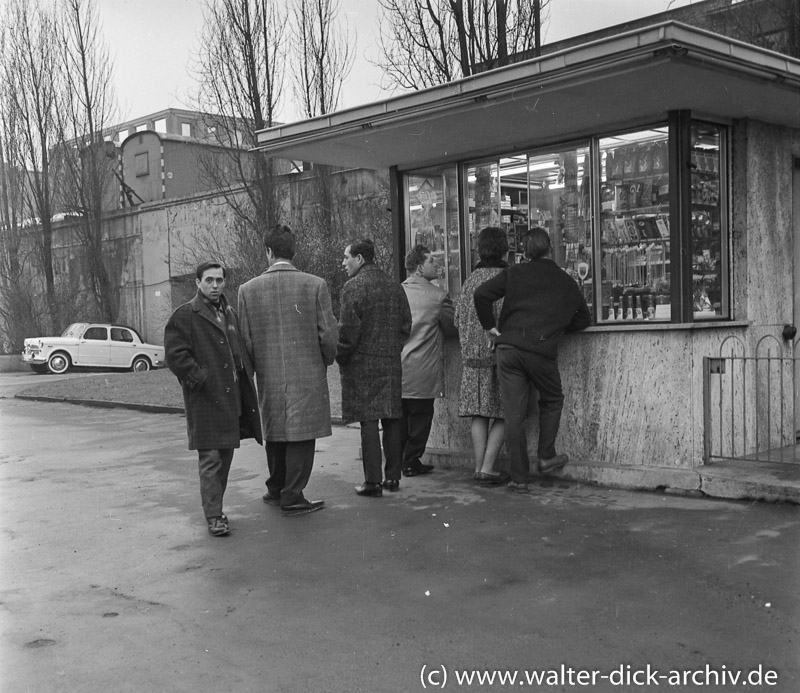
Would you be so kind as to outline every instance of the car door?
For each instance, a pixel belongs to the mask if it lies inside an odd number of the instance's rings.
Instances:
[[[109,365],[109,349],[110,345],[109,336],[109,330],[107,326],[90,325],[84,332],[79,340],[77,357],[73,356],[73,361],[76,365],[85,366],[90,366],[105,367]]]
[[[125,368],[130,366],[135,348],[134,337],[131,331],[125,328],[117,327],[111,327],[110,331],[111,341],[109,351],[109,365],[113,367],[123,367]]]

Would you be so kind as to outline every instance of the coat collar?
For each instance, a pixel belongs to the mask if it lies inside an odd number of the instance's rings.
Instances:
[[[432,282],[424,277],[415,274],[411,274],[404,280],[403,284],[415,284],[435,286]]]
[[[292,271],[297,271],[297,269],[290,261],[282,260],[275,263],[266,270],[265,273],[277,271],[287,270]]]
[[[214,313],[210,305],[205,302],[198,291],[194,297],[190,302],[193,311],[197,313],[211,324],[215,326],[219,330],[224,332],[223,326],[218,322]],[[220,300],[220,304],[227,314],[228,305],[225,296],[223,295]]]

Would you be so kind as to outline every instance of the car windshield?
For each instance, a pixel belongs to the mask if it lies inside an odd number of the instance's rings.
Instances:
[[[76,323],[68,326],[64,331],[61,336],[64,337],[79,337],[81,332],[82,324]]]

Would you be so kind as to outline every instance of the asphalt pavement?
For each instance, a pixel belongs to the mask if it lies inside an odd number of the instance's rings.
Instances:
[[[318,440],[316,466],[306,495],[327,501],[324,511],[288,519],[262,501],[266,463],[263,449],[249,441],[235,454],[226,503],[232,534],[218,539],[208,535],[199,502],[195,452],[187,451],[183,416],[9,399],[22,379],[0,376],[0,689],[4,693],[65,691],[326,692],[487,691],[800,691],[800,510],[797,505],[704,499],[600,488],[555,480],[534,482],[528,496],[476,485],[465,470],[437,470],[429,476],[402,480],[400,492],[375,499],[356,497],[352,488],[361,481],[358,429],[336,426],[332,437]]]

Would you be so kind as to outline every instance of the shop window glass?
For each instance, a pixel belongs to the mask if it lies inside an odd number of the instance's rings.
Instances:
[[[479,261],[477,246],[478,233],[487,226],[499,226],[500,218],[499,162],[494,160],[471,165],[466,170],[467,180],[466,196],[467,200],[466,221],[469,250],[470,271]]]
[[[670,277],[670,219],[669,212],[671,191],[668,156],[668,130],[666,126],[599,139],[600,171],[599,199],[600,209],[600,256],[601,286],[597,299],[600,305],[596,315],[599,322],[669,321],[672,315]]]
[[[528,204],[526,208],[529,227],[538,226],[548,231],[553,249],[553,260],[570,274],[580,286],[591,309],[593,302],[593,291],[591,205],[590,159],[588,146],[552,150],[530,156],[528,162]],[[519,258],[523,250],[522,243],[518,240]]]
[[[456,166],[451,166],[412,172],[406,175],[406,244],[407,250],[418,244],[425,245],[436,258],[439,269],[439,277],[435,283],[445,288],[453,298],[461,291],[461,250],[459,233],[458,179]]]
[[[701,123],[692,123],[691,131],[691,237],[693,316],[695,320],[706,320],[728,315],[727,292],[723,285],[725,277],[723,269],[726,265],[723,222],[721,187],[721,136],[719,127]]]

